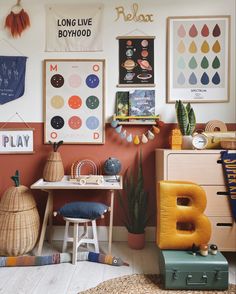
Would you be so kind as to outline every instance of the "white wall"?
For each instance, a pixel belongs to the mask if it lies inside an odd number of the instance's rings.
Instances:
[[[5,17],[9,13],[10,9],[16,2],[16,0],[0,0],[0,55],[23,55],[28,56],[26,78],[26,87],[24,96],[16,100],[4,105],[0,105],[0,121],[7,121],[16,111],[22,116],[25,121],[32,122],[43,122],[42,63],[43,59],[58,58],[104,58],[106,61],[106,116],[107,120],[114,112],[115,96],[115,92],[119,90],[116,86],[118,82],[118,45],[117,36],[126,35],[137,35],[144,34],[155,36],[155,75],[157,112],[165,122],[176,122],[174,108],[174,104],[166,104],[166,17],[171,16],[218,15],[231,15],[231,42],[230,83],[230,101],[226,103],[197,103],[193,105],[197,118],[197,122],[202,123],[215,119],[221,120],[227,123],[236,123],[235,71],[235,0],[144,0],[146,1],[138,0],[134,1],[126,0],[99,0],[101,1],[87,0],[22,0],[22,4],[29,15],[31,20],[31,27],[23,33],[21,38],[15,39],[11,38],[8,33],[4,28]],[[45,52],[45,12],[44,8],[45,4],[60,3],[96,3],[104,3],[104,50],[101,52]],[[115,22],[116,14],[115,6],[123,6],[127,12],[131,10],[132,3],[138,3],[139,7],[140,13],[153,14],[154,22],[150,23],[126,22],[120,19]],[[11,47],[7,44],[11,42]],[[17,118],[12,120],[19,121]]]

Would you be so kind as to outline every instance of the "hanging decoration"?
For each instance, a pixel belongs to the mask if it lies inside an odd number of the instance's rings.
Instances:
[[[132,143],[133,141],[133,144],[138,145],[142,143],[145,144],[152,140],[154,140],[156,135],[160,133],[160,129],[164,124],[164,122],[159,120],[158,118],[156,121],[156,125],[152,125],[151,128],[144,133],[140,135],[141,134],[136,134],[128,133],[128,132],[124,127],[123,125],[119,124],[121,122],[119,121],[113,117],[112,122],[111,120],[111,125],[120,136],[121,139],[125,140],[129,143]]]
[[[21,34],[26,28],[30,26],[30,21],[29,16],[26,11],[22,8],[21,3],[20,5],[21,0],[17,0],[17,2],[11,9],[11,10],[10,14],[6,17],[5,24],[5,28],[9,29],[9,30],[11,34],[14,38],[17,37],[21,36]]]

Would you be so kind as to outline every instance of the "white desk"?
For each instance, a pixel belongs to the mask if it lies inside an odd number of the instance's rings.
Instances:
[[[104,176],[105,182],[100,185],[92,184],[81,185],[78,183],[69,181],[69,176],[64,176],[60,182],[46,182],[42,179],[39,179],[38,181],[31,185],[30,189],[37,189],[45,191],[49,194],[48,195],[45,212],[39,240],[37,254],[41,256],[43,244],[45,238],[46,228],[49,221],[49,240],[51,243],[52,231],[53,204],[54,190],[109,190],[110,194],[110,213],[109,232],[108,249],[108,253],[111,254],[112,233],[113,219],[114,194],[114,190],[121,190],[123,187],[122,176],[118,176],[119,181],[113,182],[106,181],[112,177],[108,176]]]

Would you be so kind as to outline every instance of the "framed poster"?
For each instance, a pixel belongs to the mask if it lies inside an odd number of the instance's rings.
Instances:
[[[167,77],[167,102],[171,103],[180,100],[188,102],[227,102],[229,99],[229,46],[230,16],[212,16],[202,17],[169,17],[167,21],[168,32]]]
[[[155,86],[154,81],[154,37],[150,36],[123,36],[121,37],[116,37],[119,41],[119,87],[146,87]]]
[[[34,129],[32,128],[1,128],[0,131],[0,154],[15,154],[22,153],[26,154],[30,153],[34,153],[33,147],[34,149],[33,137],[33,133]]]
[[[64,144],[105,144],[104,99],[104,75],[105,61],[100,59],[90,59],[86,60],[82,59],[61,60],[52,59],[44,60],[44,143],[52,142],[63,140]]]

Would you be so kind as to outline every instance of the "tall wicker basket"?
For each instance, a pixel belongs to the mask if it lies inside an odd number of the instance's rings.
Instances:
[[[0,255],[15,256],[25,254],[33,249],[38,239],[40,223],[38,211],[36,207],[36,203],[30,190],[26,187],[22,185],[17,186],[13,186],[6,190],[1,199],[0,204]]]
[[[61,181],[64,175],[64,167],[62,161],[61,156],[59,152],[55,152],[51,151],[49,155],[43,171],[43,179],[46,181],[50,182]]]

